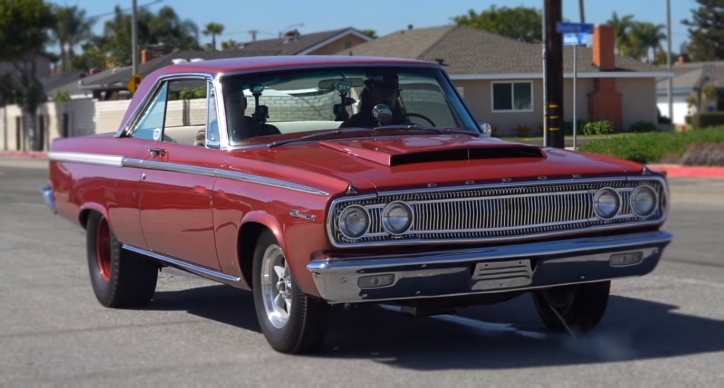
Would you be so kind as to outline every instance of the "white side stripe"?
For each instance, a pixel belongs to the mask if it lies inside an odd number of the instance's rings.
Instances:
[[[51,152],[48,153],[48,158],[53,161],[71,162],[75,162],[108,166],[119,167],[123,167],[123,157],[121,156],[99,154],[64,152]]]

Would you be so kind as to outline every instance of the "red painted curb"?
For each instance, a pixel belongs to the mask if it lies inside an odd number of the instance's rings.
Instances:
[[[724,167],[694,166],[666,165],[647,165],[650,169],[665,172],[668,177],[678,177],[701,178],[724,178]]]
[[[23,152],[19,151],[0,151],[0,157],[5,157],[28,158],[47,158],[47,152],[33,152],[27,151]]]

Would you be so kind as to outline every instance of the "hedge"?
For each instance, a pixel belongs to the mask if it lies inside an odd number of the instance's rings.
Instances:
[[[580,152],[585,152],[609,155],[621,159],[642,163],[656,163],[665,158],[680,157],[691,145],[709,143],[724,143],[724,126],[680,132],[651,132],[619,135],[615,137],[588,142],[580,147]]]
[[[686,124],[690,125],[696,129],[711,127],[715,127],[724,125],[724,112],[703,112],[689,116],[685,116],[685,120]]]

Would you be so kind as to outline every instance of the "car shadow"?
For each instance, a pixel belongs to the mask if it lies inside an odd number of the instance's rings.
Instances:
[[[460,310],[458,314],[419,318],[403,315],[393,306],[366,305],[348,310],[335,306],[331,314],[323,351],[308,357],[365,359],[395,367],[419,370],[472,369],[496,369],[585,364],[662,358],[724,351],[724,322],[675,312],[677,306],[615,295],[611,295],[606,316],[594,333],[574,339],[569,334],[546,334],[528,294],[509,301],[498,305],[472,307]],[[155,310],[183,310],[191,314],[260,333],[251,293],[221,284],[185,290],[158,292],[149,308]]]

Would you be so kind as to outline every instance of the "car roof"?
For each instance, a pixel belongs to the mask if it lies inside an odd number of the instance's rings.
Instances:
[[[222,73],[241,72],[247,70],[260,70],[289,67],[331,65],[426,65],[438,67],[435,63],[419,60],[398,58],[359,56],[325,55],[311,55],[291,56],[271,56],[243,57],[187,62],[167,66],[161,69],[158,74],[203,72],[208,73]]]

